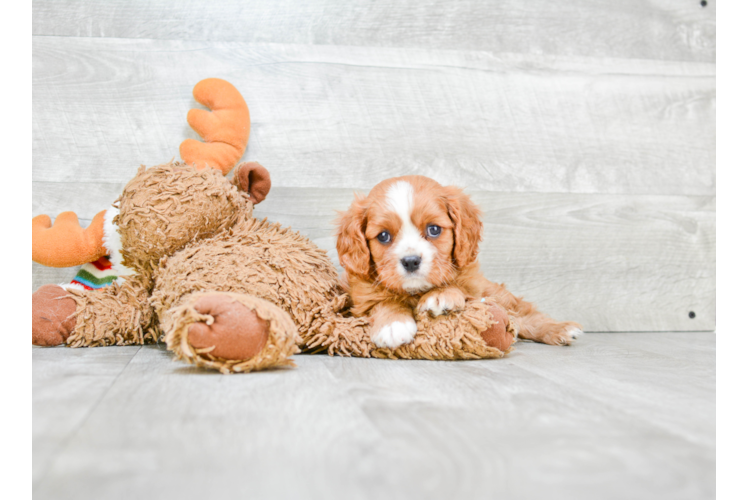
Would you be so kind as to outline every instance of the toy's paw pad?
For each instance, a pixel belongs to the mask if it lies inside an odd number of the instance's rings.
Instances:
[[[199,313],[209,317],[204,321],[196,322],[189,327],[188,334],[189,343],[200,353],[205,353],[228,360],[243,360],[250,359],[259,353],[264,347],[268,340],[269,322],[258,317],[255,311],[251,310],[241,303],[221,295],[201,297],[195,304],[195,310]]]
[[[372,338],[372,340],[378,347],[395,349],[401,345],[409,343],[414,339],[417,329],[415,321],[411,319],[407,319],[403,321],[395,321],[385,325],[376,332]]]
[[[512,346],[516,339],[515,334],[509,328],[510,321],[507,313],[505,309],[497,305],[492,305],[489,310],[493,318],[496,323],[481,333],[482,338],[490,346],[505,352]]]
[[[60,286],[50,284],[40,287],[32,296],[32,344],[39,346],[53,346],[64,344],[76,325],[75,313],[77,308],[75,300]]]
[[[456,289],[447,289],[432,292],[427,294],[422,297],[418,305],[418,312],[429,312],[435,317],[440,315],[447,314],[454,311],[459,311],[465,309],[465,297],[463,293]]]

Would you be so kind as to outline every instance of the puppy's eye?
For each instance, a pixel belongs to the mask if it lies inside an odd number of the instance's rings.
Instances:
[[[389,232],[387,231],[383,231],[377,235],[377,238],[379,242],[385,244],[390,242],[391,240],[391,236]]]
[[[441,233],[443,229],[439,226],[435,225],[429,225],[427,228],[427,236],[434,238],[438,237]]]

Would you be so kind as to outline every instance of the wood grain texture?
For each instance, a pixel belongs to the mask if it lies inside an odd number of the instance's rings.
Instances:
[[[408,1],[396,0],[315,0],[300,2],[289,0],[246,1],[242,0],[213,0],[210,4],[197,0],[109,0],[105,2],[34,0],[33,34],[92,37],[169,39],[361,46],[432,48],[446,50],[472,50],[536,54],[715,62],[715,1],[702,8],[698,0],[639,0],[624,2],[613,0],[534,0],[530,2],[499,2],[488,0],[451,1],[447,0]]]
[[[714,259],[717,276],[717,323],[721,325],[735,325],[748,326],[748,199],[744,196],[723,196],[715,196],[711,215],[714,220]],[[739,186],[748,182],[748,174],[744,169],[736,178],[743,181],[735,184]]]
[[[485,275],[494,281],[505,282],[512,292],[537,303],[543,311],[559,319],[579,321],[588,331],[639,331],[710,330],[715,329],[716,261],[715,209],[713,197],[528,193],[499,193],[469,191],[484,211],[485,230],[479,258]],[[273,188],[269,197],[256,208],[255,215],[290,226],[308,236],[337,262],[333,225],[336,212],[347,209],[353,199],[353,189]],[[91,184],[68,185],[49,182],[33,184],[38,198],[33,213],[51,213],[60,202],[54,192],[67,191],[84,224],[118,195],[118,184],[107,184],[97,191]],[[34,273],[34,289],[49,281],[46,269],[39,266]],[[84,201],[85,192],[96,193]],[[695,312],[696,318],[688,318],[691,311]]]
[[[715,29],[714,80],[712,111],[712,167],[714,175],[714,257],[717,270],[717,325],[739,325],[748,331],[748,170],[745,165],[748,154],[748,143],[745,139],[748,135],[748,67],[745,63],[748,52],[748,22],[742,5],[717,2],[712,12],[712,19]],[[735,469],[744,470],[748,462],[748,449],[741,465]],[[735,483],[743,481],[743,474],[734,474]]]
[[[48,467],[64,453],[70,439],[78,433],[88,417],[140,348],[118,347],[99,350],[80,350],[72,358],[58,352],[67,348],[35,348],[32,353],[33,362],[32,391],[33,395],[32,446],[33,457],[32,468],[32,480],[36,482],[42,479]],[[65,362],[60,359],[68,359],[73,362]]]
[[[35,291],[42,286],[46,284],[55,284],[59,285],[69,283],[75,276],[80,266],[65,268],[51,268],[32,262],[32,290]]]
[[[422,49],[288,45],[182,41],[33,37],[33,180],[38,181],[81,182],[125,182],[140,163],[155,165],[178,155],[178,145],[185,137],[195,137],[184,118],[193,105],[191,87],[202,78],[215,76],[231,80],[246,97],[252,116],[252,132],[246,158],[260,161],[273,172],[274,185],[285,187],[347,187],[367,189],[387,177],[416,173],[433,177],[440,181],[489,191],[693,195],[715,194],[715,64],[699,62],[679,62]]]
[[[51,455],[34,455],[34,497],[38,499],[139,498],[224,498],[394,499],[402,498],[707,499],[715,497],[715,335],[708,333],[653,333],[645,334],[590,334],[568,349],[521,342],[506,359],[462,362],[394,361],[295,355],[299,368],[226,377],[174,362],[163,347],[121,348],[134,356],[124,369],[107,359],[114,348],[34,350],[35,445],[49,435],[59,435],[66,444]],[[87,383],[111,386],[76,426],[59,426],[56,421],[78,412],[77,395],[81,387],[71,373],[86,374]],[[121,372],[113,381],[100,364],[107,363]],[[47,418],[36,420],[42,408]]]
[[[728,333],[718,332],[717,339],[717,448],[718,474],[734,473],[740,471],[740,475],[734,477],[737,485],[748,462],[748,428],[744,425],[748,418],[748,348],[748,328],[744,327],[740,329],[733,329]],[[727,465],[732,465],[734,469],[730,470]],[[728,498],[740,498],[736,496]]]

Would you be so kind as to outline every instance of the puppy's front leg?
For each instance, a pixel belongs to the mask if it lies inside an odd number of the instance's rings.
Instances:
[[[371,331],[371,338],[375,345],[381,348],[389,348],[394,349],[404,344],[410,343],[414,338],[417,328],[412,312],[409,308],[401,304],[394,302],[386,301],[379,304],[373,308],[369,315],[370,322],[372,326]]]
[[[419,301],[417,308],[419,312],[429,311],[434,317],[454,311],[459,311],[465,308],[465,295],[462,290],[454,286],[434,289],[423,295]]]

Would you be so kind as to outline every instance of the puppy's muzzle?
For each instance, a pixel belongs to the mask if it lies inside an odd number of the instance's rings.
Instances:
[[[405,270],[410,273],[417,271],[420,266],[421,262],[421,257],[417,256],[406,256],[401,259],[401,263]]]

